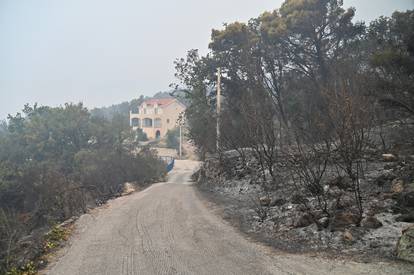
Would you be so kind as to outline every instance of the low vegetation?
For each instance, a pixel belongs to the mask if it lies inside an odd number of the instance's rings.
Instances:
[[[32,260],[56,247],[61,239],[67,238],[64,229],[52,226],[74,216],[79,215],[111,198],[120,194],[124,183],[129,182],[149,183],[159,180],[164,174],[164,166],[153,152],[145,148],[136,153],[136,136],[130,129],[128,121],[121,115],[114,114],[111,119],[91,115],[89,111],[80,104],[67,104],[62,107],[53,108],[26,105],[22,113],[9,117],[0,134],[0,275],[9,271],[14,275],[19,270],[28,270],[25,274],[32,274]]]
[[[168,130],[166,136],[166,147],[174,149],[179,150],[180,140],[179,128],[173,128],[175,129]]]

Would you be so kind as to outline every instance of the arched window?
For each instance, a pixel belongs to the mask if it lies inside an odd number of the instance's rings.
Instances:
[[[160,118],[156,118],[154,121],[154,127],[157,128],[161,128],[162,126],[161,119]]]
[[[143,127],[146,128],[151,128],[153,127],[153,123],[152,119],[148,118],[144,118],[143,123]]]
[[[134,127],[140,127],[140,119],[138,118],[132,118],[131,121],[131,126]]]

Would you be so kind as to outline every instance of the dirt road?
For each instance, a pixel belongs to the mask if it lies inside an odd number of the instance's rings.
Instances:
[[[142,192],[137,193],[111,201],[106,206],[81,217],[76,225],[76,231],[67,248],[61,251],[59,259],[46,270],[47,274],[59,275],[94,274],[213,274],[217,275],[228,274],[381,274],[413,274],[414,269],[408,270],[406,266],[381,263],[371,264],[361,264],[320,259],[301,255],[288,255],[277,252],[248,240],[220,218],[212,213],[198,197],[194,188],[189,182],[189,178],[198,163],[190,161],[176,161],[176,167],[170,175],[168,183],[156,184]]]

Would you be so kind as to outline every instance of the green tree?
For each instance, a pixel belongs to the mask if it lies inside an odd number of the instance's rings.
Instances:
[[[376,95],[385,106],[402,112],[410,116],[414,116],[414,96],[413,92],[414,86],[414,10],[404,12],[395,12],[391,18],[382,17],[372,22],[368,30],[368,45],[370,48],[370,64],[372,68],[370,72],[375,76],[376,86],[375,84]]]
[[[215,127],[216,123],[215,114],[215,94],[212,89],[212,85],[214,85],[214,80],[211,79],[214,74],[215,68],[210,58],[200,58],[197,50],[191,50],[185,59],[180,59],[175,62],[176,76],[184,88],[177,86],[178,97],[188,104],[185,114],[186,121],[189,126],[188,138],[193,141],[198,149],[203,160],[206,153],[215,151],[215,144],[216,132]]]
[[[140,128],[138,128],[136,133],[136,137],[137,141],[148,141],[148,138],[146,133]]]
[[[170,148],[178,150],[179,148],[180,141],[179,140],[180,136],[179,135],[179,128],[173,128],[175,129],[168,130],[166,136],[166,144],[168,148]]]

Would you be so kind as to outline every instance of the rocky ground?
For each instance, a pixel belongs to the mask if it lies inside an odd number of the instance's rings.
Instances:
[[[322,254],[331,257],[351,257],[355,260],[360,261],[393,260],[397,258],[396,249],[397,243],[403,230],[413,225],[414,221],[414,162],[413,158],[398,159],[392,155],[389,159],[382,157],[372,161],[365,166],[365,178],[361,183],[363,194],[364,219],[359,227],[355,225],[355,216],[353,211],[346,209],[352,209],[353,199],[349,193],[342,196],[341,209],[330,221],[325,217],[321,217],[319,227],[310,219],[304,206],[295,191],[287,187],[265,192],[259,180],[241,168],[240,159],[234,157],[226,162],[226,170],[215,160],[207,161],[195,177],[202,194],[222,207],[222,216],[238,227],[244,232],[279,249],[291,252],[302,252]],[[338,191],[336,185],[329,185],[330,191],[334,192]],[[339,179],[330,179],[334,181]]]

